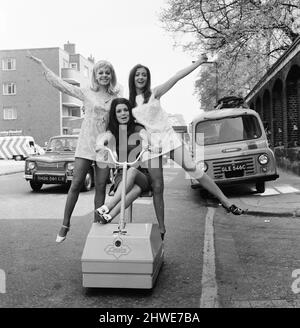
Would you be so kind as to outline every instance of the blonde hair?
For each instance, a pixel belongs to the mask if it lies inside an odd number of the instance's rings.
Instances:
[[[105,60],[100,60],[94,65],[92,73],[91,84],[91,89],[95,91],[98,91],[100,86],[99,85],[96,79],[96,71],[100,68],[109,68],[111,73],[111,79],[107,92],[113,95],[117,94],[119,91],[118,87],[117,86],[117,80],[115,71],[111,63]]]

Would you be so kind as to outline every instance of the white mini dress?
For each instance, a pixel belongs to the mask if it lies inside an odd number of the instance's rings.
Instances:
[[[150,136],[150,142],[151,146],[158,147],[162,148],[160,153],[154,152],[147,152],[143,158],[143,160],[148,160],[160,156],[169,152],[172,150],[182,146],[183,142],[176,133],[173,128],[169,120],[167,112],[161,107],[160,100],[155,98],[152,94],[148,102],[144,104],[144,99],[143,95],[136,95],[136,102],[137,106],[133,110],[133,114],[137,122],[143,125]]]
[[[84,116],[80,131],[78,142],[75,153],[75,157],[78,157],[95,161],[96,159],[96,154],[95,150],[96,146],[96,140],[98,136],[105,133],[108,123],[108,118],[111,102],[114,98],[121,96],[119,92],[104,99],[98,92],[94,91],[90,88],[81,88],[64,81],[49,69],[44,72],[46,80],[54,87],[60,91],[74,97],[79,99],[83,102],[84,110]]]

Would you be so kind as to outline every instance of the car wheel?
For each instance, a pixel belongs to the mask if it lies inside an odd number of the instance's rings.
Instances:
[[[264,193],[265,191],[265,182],[257,182],[256,185],[256,189],[258,193]]]
[[[15,161],[21,161],[23,158],[23,156],[21,155],[17,155],[14,157]]]
[[[86,175],[84,182],[84,184],[82,190],[83,191],[90,191],[92,187],[92,173],[89,171]]]
[[[32,181],[30,181],[30,185],[33,191],[39,191],[42,187],[43,183],[36,182]]]

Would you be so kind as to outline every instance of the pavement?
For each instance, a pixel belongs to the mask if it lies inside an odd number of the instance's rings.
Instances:
[[[300,176],[295,175],[295,174],[278,169],[279,179],[272,181],[267,181],[265,191],[263,194],[255,193],[254,192],[249,194],[249,190],[241,195],[231,195],[229,198],[238,204],[243,208],[248,209],[248,215],[254,215],[272,217],[291,217],[300,218]]]
[[[237,205],[248,210],[247,213],[250,215],[273,217],[300,217],[300,176],[295,175],[295,174],[278,169],[279,179],[266,182],[266,190],[264,194],[253,193],[249,193],[249,189],[245,190],[245,192],[239,190],[239,194],[230,194],[230,199]],[[24,172],[24,167],[25,161],[4,160],[0,160],[0,176],[3,175]],[[225,195],[226,193],[226,189],[224,189]]]
[[[25,161],[6,160],[0,160],[0,176],[2,175],[11,174],[15,173],[24,172],[24,169]]]

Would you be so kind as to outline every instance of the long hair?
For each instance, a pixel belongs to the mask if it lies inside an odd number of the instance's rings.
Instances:
[[[121,104],[125,104],[127,107],[129,111],[129,120],[127,124],[127,136],[128,136],[133,133],[134,133],[135,127],[135,123],[134,118],[132,112],[132,107],[128,99],[124,98],[116,98],[112,100],[109,113],[109,119],[108,128],[114,136],[117,142],[118,145],[119,143],[119,123],[116,116],[116,109],[117,105]]]
[[[95,91],[98,91],[100,86],[99,85],[96,79],[96,71],[100,68],[109,68],[111,73],[111,80],[107,90],[109,94],[114,95],[118,93],[119,91],[118,87],[117,86],[117,79],[115,71],[112,64],[109,62],[105,60],[99,60],[94,66],[92,71],[91,84],[91,89]]]
[[[147,81],[143,91],[144,101],[144,103],[147,103],[151,95],[151,76],[149,68],[143,65],[139,64],[136,64],[131,70],[129,74],[129,78],[128,82],[129,86],[129,101],[132,107],[136,107],[136,102],[135,100],[137,93],[136,94],[135,77],[137,69],[142,68],[146,69],[147,75]]]

